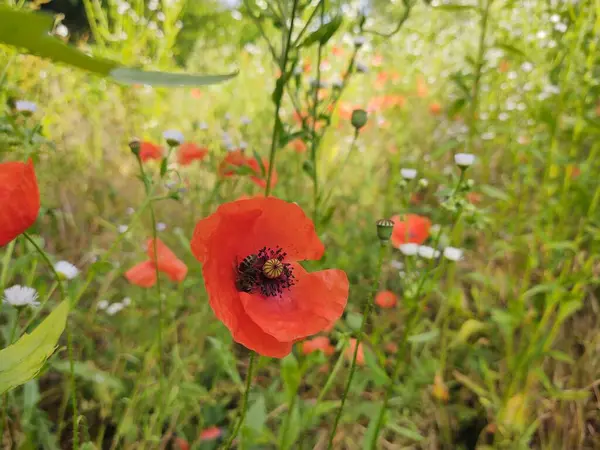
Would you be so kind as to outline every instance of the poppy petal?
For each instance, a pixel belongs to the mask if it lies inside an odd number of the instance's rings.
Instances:
[[[126,279],[132,284],[142,287],[147,288],[151,287],[155,284],[157,279],[156,268],[152,261],[146,261],[136,265],[127,271],[125,274]]]
[[[264,212],[255,222],[252,231],[241,247],[239,257],[243,257],[256,252],[263,247],[273,248],[280,247],[287,253],[287,257],[289,261],[302,260],[317,260],[321,258],[324,252],[324,246],[316,233],[313,223],[299,206],[274,197],[256,198],[247,200],[247,207],[260,209]]]
[[[27,163],[19,162],[9,162],[0,164],[0,218],[0,247],[7,244],[34,224],[37,218],[40,206],[40,196],[33,164],[30,159]]]
[[[344,271],[336,269],[323,270],[318,272],[308,273],[299,264],[294,264],[294,273],[297,283],[280,297],[267,297],[257,294],[240,293],[240,298],[246,312],[255,323],[264,331],[279,341],[291,341],[315,334],[332,325],[342,314],[347,302],[349,285],[347,276]]]
[[[185,278],[188,270],[186,265],[158,238],[156,241],[156,250],[157,254],[156,263],[160,271],[166,273],[172,281],[180,282]],[[154,260],[154,240],[150,238],[147,242],[147,253],[151,261]]]

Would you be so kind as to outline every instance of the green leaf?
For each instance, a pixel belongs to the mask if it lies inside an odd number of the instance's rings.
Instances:
[[[301,380],[301,376],[297,360],[294,355],[291,353],[281,360],[281,373],[287,396],[288,401],[291,402],[292,398],[296,395]]]
[[[570,364],[574,364],[574,361],[571,356],[570,356],[563,352],[556,350],[552,350],[546,353],[548,354],[546,355],[558,361],[563,362]]]
[[[221,367],[229,376],[233,382],[239,386],[243,386],[243,383],[237,370],[236,363],[232,354],[230,350],[224,345],[222,341],[212,337],[206,337],[211,343],[215,350],[215,352],[218,356],[218,361]]]
[[[42,368],[45,362],[53,353],[60,337],[65,327],[69,309],[69,301],[64,301],[30,334],[25,334],[14,344],[0,351],[0,394],[27,382],[36,376]]]
[[[387,424],[387,428],[404,437],[419,442],[423,441],[425,439],[417,430],[413,430],[409,428],[398,425],[391,422]]]
[[[365,362],[367,366],[370,370],[370,374],[373,378],[376,385],[381,386],[387,385],[390,381],[390,379],[383,368],[379,365],[374,353],[368,348],[365,348],[364,351],[365,358]]]
[[[197,86],[217,84],[233,78],[237,76],[238,72],[220,75],[198,75],[178,73],[173,73],[150,71],[143,71],[137,69],[122,67],[111,70],[110,75],[115,81],[127,84],[146,84],[154,86],[174,87],[181,86]]]
[[[68,45],[50,34],[54,21],[53,17],[47,14],[14,9],[4,6],[0,6],[0,42],[25,50],[34,55],[52,60],[57,63],[62,63],[103,76],[109,77],[118,82],[129,84],[148,84],[156,86],[193,86],[219,83],[235,77],[237,73],[222,75],[198,75],[144,71],[137,69],[122,67],[116,62],[102,58],[90,56],[74,47]]]
[[[486,327],[485,323],[474,319],[467,319],[463,324],[454,339],[451,346],[454,346],[460,344],[465,344],[471,336],[484,330]]]
[[[414,335],[408,338],[408,341],[414,343],[426,343],[431,341],[435,339],[439,336],[439,331],[438,329],[434,329],[432,330],[427,332]]]
[[[523,51],[516,47],[512,45],[504,43],[497,43],[496,42],[495,47],[503,50],[509,53],[511,53],[519,56],[523,58],[529,59],[528,57]]]
[[[284,419],[284,424],[287,419],[290,422],[285,426],[280,427],[279,439],[280,445],[278,448],[282,450],[288,450],[294,448],[293,445],[296,441],[299,435],[301,428],[301,418],[299,409],[298,402],[295,402],[292,411],[288,418]]]
[[[249,409],[246,418],[244,425],[244,428],[247,428],[257,432],[260,432],[263,428],[267,419],[267,415],[264,396],[259,395],[256,401],[252,405]]]
[[[498,200],[505,201],[509,201],[510,197],[503,191],[497,188],[490,185],[481,185],[480,189],[483,194],[487,196]]]
[[[348,325],[352,330],[357,331],[361,328],[362,322],[362,316],[361,314],[353,313],[347,313],[346,317],[346,321]]]
[[[254,158],[256,161],[261,172],[261,176],[266,177],[267,175],[267,171],[265,166],[261,157],[255,149],[253,149],[253,154]]]
[[[90,383],[95,383],[103,385],[116,391],[124,391],[124,386],[120,379],[110,374],[95,367],[94,366],[92,361],[86,362],[74,361],[74,375]],[[61,373],[69,373],[70,369],[70,363],[67,361],[56,361],[51,363],[51,367]]]
[[[312,45],[314,43],[318,42],[322,45],[326,44],[329,40],[335,33],[341,25],[343,21],[342,16],[337,16],[329,22],[323,25],[318,29],[305,38],[302,43],[299,44],[299,47],[304,47]]]

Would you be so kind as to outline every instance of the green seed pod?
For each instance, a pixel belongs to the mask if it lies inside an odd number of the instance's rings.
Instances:
[[[381,241],[388,241],[391,237],[393,229],[394,223],[392,220],[386,219],[381,219],[376,222],[377,228],[377,232],[378,236]]]
[[[352,112],[351,121],[352,126],[358,130],[360,130],[366,124],[368,119],[368,115],[366,111],[361,109],[357,109]]]

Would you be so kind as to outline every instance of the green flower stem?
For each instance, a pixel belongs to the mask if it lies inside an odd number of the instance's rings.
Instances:
[[[239,413],[239,418],[233,431],[230,435],[227,441],[223,447],[226,450],[230,449],[233,442],[240,430],[245,418],[247,409],[249,396],[249,392],[251,387],[254,367],[255,363],[256,355],[255,351],[251,351],[250,355],[248,371],[246,377],[245,389],[242,402]]]
[[[274,167],[276,152],[277,152],[279,131],[281,127],[281,121],[279,115],[285,86],[282,86],[280,91],[275,98],[275,104],[274,123],[272,135],[268,170],[266,183],[265,196],[269,196],[271,189],[272,172]],[[286,42],[282,50],[282,55],[280,63],[281,77],[286,77],[286,70],[294,25],[299,0],[293,0],[291,15],[291,19]]]
[[[7,417],[8,401],[8,393],[7,392],[3,394],[0,412],[0,444],[3,442],[4,426]],[[8,345],[12,345],[14,337],[18,324],[22,308],[17,308],[17,312],[9,336]]]
[[[328,445],[328,450],[333,449],[333,442],[336,432],[345,404],[351,385],[351,384],[356,367],[356,362],[359,348],[366,328],[366,324],[370,315],[375,297],[378,289],[384,258],[388,247],[382,242],[380,245],[378,263],[377,261],[376,273],[373,281],[371,297],[364,306],[361,325],[359,332],[356,338],[356,346],[355,346],[349,373],[343,395],[342,394],[341,404],[336,416],[333,427],[330,433]]]
[[[77,399],[76,382],[75,378],[74,365],[73,346],[71,324],[66,325],[67,346],[70,370],[70,380],[71,400],[72,414],[73,448],[75,450],[79,450],[78,418]],[[52,272],[54,276],[63,300],[68,300],[70,303],[70,307],[74,307],[68,298],[60,275],[56,271],[52,263],[45,252],[26,231],[22,235],[29,241],[44,260]]]

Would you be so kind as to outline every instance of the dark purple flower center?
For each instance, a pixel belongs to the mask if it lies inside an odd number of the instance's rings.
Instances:
[[[285,289],[288,289],[296,283],[291,264],[283,261],[287,255],[279,246],[274,249],[264,247],[256,253],[248,255],[237,265],[236,285],[237,289],[242,292],[253,293],[260,293],[266,297],[282,295]]]

